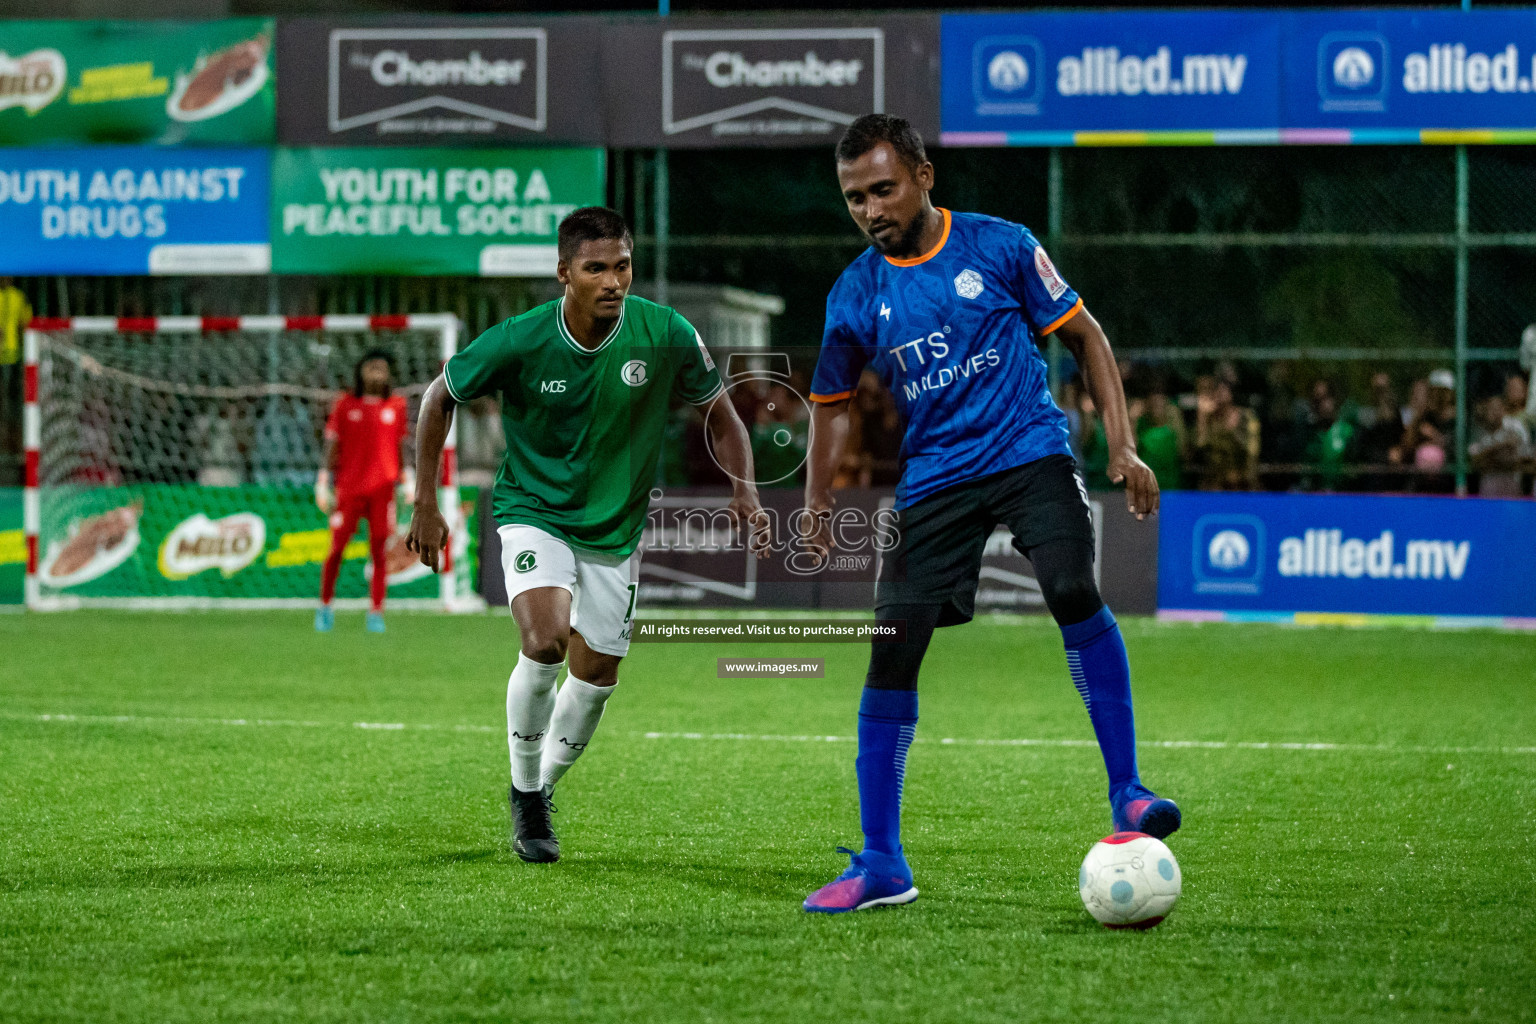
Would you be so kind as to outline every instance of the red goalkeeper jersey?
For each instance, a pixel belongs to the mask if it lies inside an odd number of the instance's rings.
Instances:
[[[403,396],[377,397],[373,396],[357,397],[349,393],[338,398],[333,406],[325,427],[325,437],[335,442],[337,466],[334,485],[338,497],[368,494],[396,483],[401,475],[400,446],[408,428],[406,403]]]

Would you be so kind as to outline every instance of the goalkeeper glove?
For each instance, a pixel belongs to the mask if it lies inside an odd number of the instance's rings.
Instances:
[[[404,468],[400,480],[397,486],[397,504],[409,506],[414,504],[414,496],[416,488],[416,476],[412,468]]]

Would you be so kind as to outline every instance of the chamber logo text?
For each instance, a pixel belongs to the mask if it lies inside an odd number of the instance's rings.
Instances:
[[[371,126],[377,134],[494,135],[513,127],[541,133],[547,125],[547,32],[541,28],[456,28],[334,29],[330,34],[329,67],[329,129],[334,134]]]
[[[819,28],[815,29],[711,30],[668,31],[662,35],[662,123],[665,134],[674,135],[705,129],[717,137],[764,136],[812,136],[834,138],[836,131],[864,113],[885,111],[885,32],[877,28]]]

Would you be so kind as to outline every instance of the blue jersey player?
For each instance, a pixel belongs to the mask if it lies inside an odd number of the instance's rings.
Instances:
[[[851,216],[873,244],[843,272],[829,296],[824,337],[812,388],[814,407],[806,502],[819,524],[808,542],[822,556],[832,547],[830,482],[845,438],[847,407],[862,369],[873,368],[894,396],[904,423],[896,544],[884,557],[876,597],[877,620],[905,623],[903,641],[874,643],[859,713],[857,771],[864,846],[843,874],[804,901],[807,911],[840,912],[912,901],[918,894],[900,842],[900,806],[907,751],[916,731],[918,670],[934,629],[971,620],[984,544],[999,523],[1011,531],[1014,545],[1031,561],[1048,609],[1061,629],[1071,678],[1085,702],[1107,768],[1113,828],[1164,837],[1180,826],[1179,808],[1143,787],[1138,776],[1128,661],[1116,620],[1100,598],[1093,572],[1094,538],[1088,504],[1069,449],[1067,420],[1052,399],[1037,341],[1054,333],[1076,357],[1104,422],[1110,453],[1108,477],[1125,485],[1129,511],[1141,519],[1158,511],[1155,476],[1137,456],[1118,372],[1106,336],[1026,227],[996,218],[937,209],[929,201],[935,173],[917,133],[900,117],[870,114],[852,123],[836,149],[838,179]]]

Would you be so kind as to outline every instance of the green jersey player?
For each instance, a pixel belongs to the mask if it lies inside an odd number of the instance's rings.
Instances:
[[[551,789],[590,743],[629,647],[641,556],[639,548],[672,395],[702,408],[719,463],[735,483],[730,516],[752,527],[751,545],[760,558],[768,553],[767,521],[754,484],[748,432],[725,393],[713,360],[695,329],[678,312],[628,294],[632,279],[632,237],[621,215],[602,207],[574,211],[559,225],[558,274],[565,296],[494,326],[450,359],[424,396],[418,427],[418,485],[408,547],[435,571],[448,534],[434,488],[449,423],[456,405],[487,395],[499,395],[507,450],[492,492],[508,595],[522,647],[508,684],[507,713],[512,782],[509,792],[514,851],[527,862],[556,861],[560,850],[549,820]],[[569,676],[556,693],[557,676],[568,658]]]

